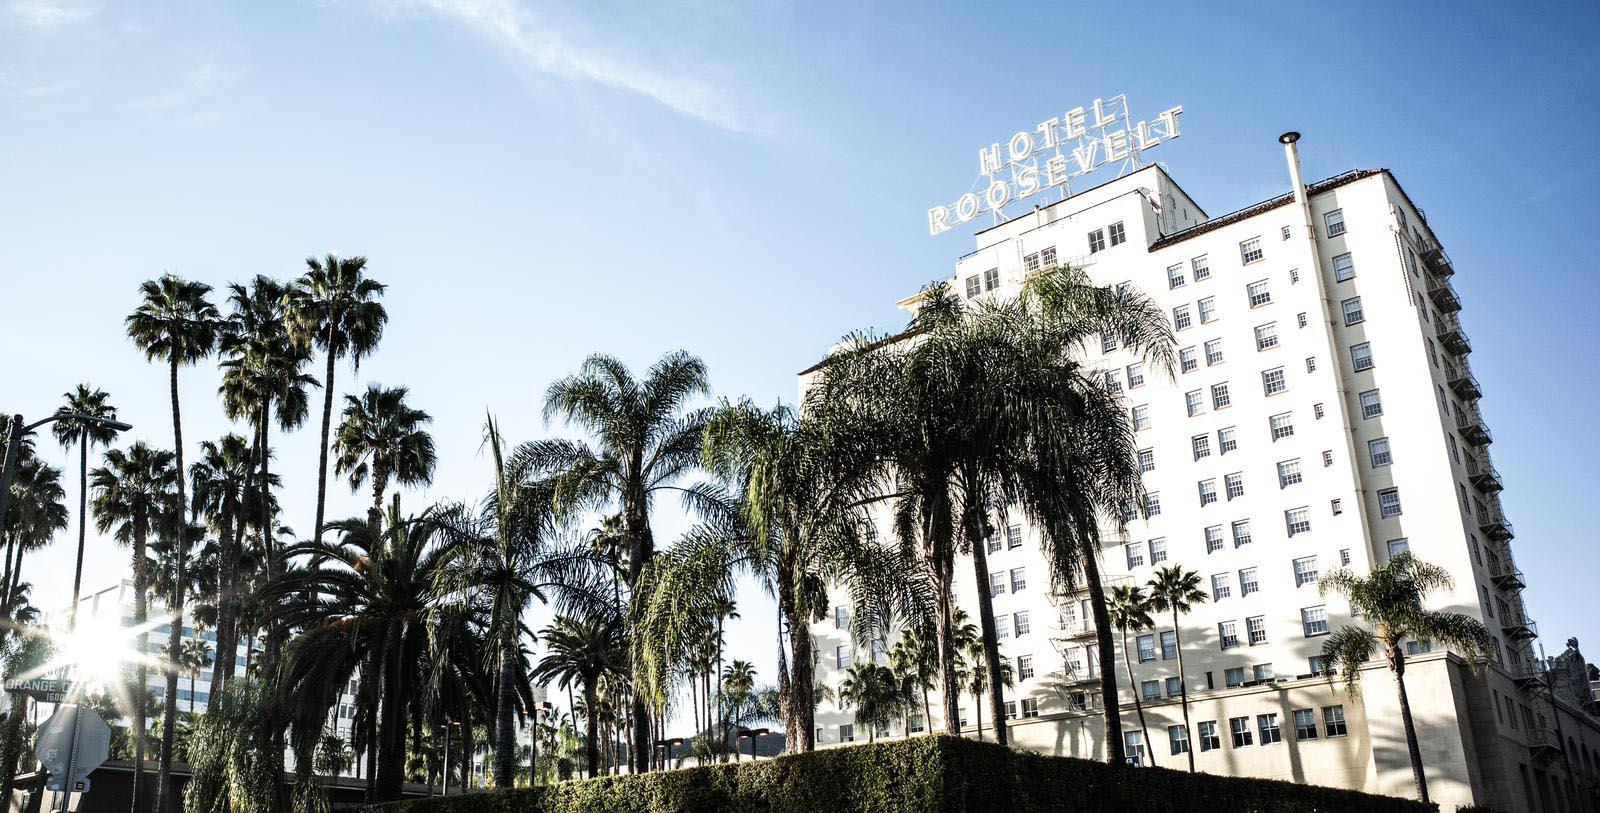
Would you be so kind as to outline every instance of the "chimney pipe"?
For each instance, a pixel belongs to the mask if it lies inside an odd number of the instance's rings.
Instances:
[[[1300,161],[1297,145],[1301,133],[1295,131],[1289,131],[1279,136],[1279,140],[1284,146],[1292,186],[1296,201],[1301,210],[1307,237],[1314,240],[1315,236],[1307,191],[1302,179]]]

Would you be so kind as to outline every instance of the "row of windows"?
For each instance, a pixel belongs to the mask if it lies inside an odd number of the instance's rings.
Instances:
[[[1089,251],[1092,254],[1106,249],[1109,235],[1109,245],[1113,247],[1126,241],[1124,224],[1120,221],[1110,225],[1105,229],[1097,229],[1089,232],[1087,236]]]
[[[1324,604],[1300,609],[1303,637],[1309,638],[1327,634],[1329,630]],[[1245,619],[1245,641],[1251,646],[1266,644],[1268,640],[1264,615],[1250,616]],[[1218,621],[1219,648],[1225,651],[1242,645],[1237,620]],[[1249,595],[1260,590],[1256,577],[1256,567],[1239,570],[1241,595]],[[1230,591],[1225,582],[1230,574],[1217,574],[1212,576],[1213,595],[1220,591],[1225,595]]]
[[[1343,705],[1333,705],[1320,708],[1320,732],[1318,709],[1296,709],[1291,712],[1297,742],[1314,740],[1320,737],[1335,738],[1347,736],[1348,730]],[[1255,715],[1253,728],[1250,715],[1228,718],[1228,731],[1233,749],[1249,747],[1258,744],[1264,746],[1282,742],[1283,737],[1277,712]],[[1200,752],[1219,750],[1222,746],[1217,720],[1198,722],[1196,729]],[[1126,753],[1135,764],[1145,765],[1147,755],[1142,730],[1130,730],[1123,733]],[[1190,752],[1189,732],[1184,725],[1168,726],[1170,754],[1176,756]]]

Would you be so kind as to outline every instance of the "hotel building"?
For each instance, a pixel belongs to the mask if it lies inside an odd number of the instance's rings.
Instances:
[[[1285,135],[1291,190],[1221,217],[1210,217],[1161,166],[1150,165],[977,233],[975,250],[958,259],[950,283],[965,298],[1015,296],[1028,276],[1055,265],[1082,267],[1097,284],[1133,287],[1155,301],[1170,317],[1180,351],[1173,375],[1144,366],[1108,334],[1083,354],[1126,399],[1147,495],[1107,537],[1100,554],[1105,583],[1145,584],[1159,567],[1176,564],[1199,573],[1210,597],[1172,627],[1171,615],[1156,614],[1154,629],[1128,632],[1133,681],[1117,658],[1124,744],[1141,763],[1184,769],[1192,747],[1199,771],[1306,782],[1401,796],[1415,794],[1393,679],[1381,657],[1362,668],[1359,695],[1348,694],[1320,657],[1325,635],[1354,620],[1341,598],[1319,596],[1317,580],[1336,567],[1363,572],[1406,550],[1449,571],[1455,587],[1431,595],[1431,607],[1470,614],[1494,633],[1493,665],[1475,670],[1461,656],[1429,641],[1407,640],[1407,685],[1432,797],[1445,810],[1472,803],[1510,811],[1600,808],[1600,721],[1575,640],[1560,657],[1540,658],[1535,624],[1525,611],[1512,527],[1500,506],[1501,479],[1494,466],[1450,260],[1424,214],[1386,169],[1355,170],[1303,186],[1294,137]],[[1103,759],[1103,726],[1093,623],[1085,593],[1054,594],[1034,527],[1017,518],[987,542],[990,587],[1002,653],[1015,669],[1016,684],[1005,693],[1011,743],[1047,754]],[[849,609],[838,596],[833,618],[813,626],[820,682],[835,687],[856,657],[882,657],[883,643],[858,649],[847,634]],[[817,712],[819,746],[866,740],[849,710],[825,700]],[[977,618],[972,569],[964,557],[956,569],[956,602]],[[1188,682],[1192,728],[1185,730],[1178,698],[1181,680]],[[963,698],[963,731],[977,731],[971,695]],[[1132,702],[1140,695],[1151,741],[1145,742]],[[917,717],[895,736],[943,726]],[[1187,674],[1178,674],[1180,639]]]

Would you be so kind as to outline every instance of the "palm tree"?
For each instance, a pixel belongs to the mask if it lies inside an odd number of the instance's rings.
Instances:
[[[989,683],[991,673],[986,664],[987,655],[980,636],[974,630],[965,647],[963,665],[958,670],[966,690],[971,692],[975,701],[975,716],[978,738],[983,740],[982,714],[983,706],[983,695],[991,690]],[[1002,660],[998,672],[998,688],[1014,687],[1014,669],[1010,661]],[[995,726],[997,741],[1003,741],[1005,728],[1004,708],[1002,704]],[[995,696],[1004,696],[996,692]]]
[[[10,692],[10,708],[0,726],[0,793],[7,799],[11,799],[19,766],[18,761],[24,747],[23,726],[28,698],[21,692]],[[21,630],[21,634],[11,640],[4,652],[4,675],[7,681],[32,678],[49,662],[51,651],[50,638],[40,629],[28,627]]]
[[[680,479],[698,465],[701,439],[707,410],[684,410],[689,399],[708,392],[706,368],[701,360],[681,351],[664,355],[640,381],[615,357],[597,354],[587,358],[577,374],[554,382],[547,391],[544,410],[546,420],[557,416],[588,431],[594,444],[553,438],[521,444],[512,456],[514,467],[556,475],[556,501],[564,516],[608,507],[620,512],[627,539],[627,581],[630,595],[638,585],[640,573],[656,552],[649,514],[655,497],[667,491],[681,492],[692,506],[703,493],[679,485]],[[633,746],[632,771],[646,771],[651,755],[650,717],[642,696],[636,693],[632,703]]]
[[[7,515],[3,535],[7,550],[5,570],[0,582],[0,605],[10,606],[23,586],[21,579],[23,559],[26,552],[47,546],[55,534],[68,528],[68,513],[65,501],[65,491],[61,484],[62,471],[45,463],[34,454],[30,445],[26,454],[20,453],[15,465],[11,485],[11,507]]]
[[[937,662],[935,649],[926,639],[926,633],[920,631],[917,625],[908,625],[902,629],[901,637],[889,650],[888,657],[891,666],[909,694],[920,694],[925,724],[924,731],[931,731],[932,725],[929,692],[933,685]],[[911,731],[909,716],[917,704],[911,702],[907,710],[906,730],[909,738]]]
[[[98,532],[113,532],[118,543],[131,547],[133,552],[134,627],[139,630],[138,653],[148,652],[148,597],[150,581],[147,547],[151,533],[160,529],[176,498],[174,493],[178,479],[173,452],[151,448],[139,440],[127,450],[111,449],[104,456],[104,465],[91,471],[90,480],[94,493],[93,505]],[[135,747],[135,767],[131,793],[134,804],[138,805],[145,741],[144,705],[135,703],[132,716]],[[143,693],[147,684],[147,662],[142,657],[137,664],[136,690]]]
[[[189,474],[193,493],[191,509],[198,516],[204,517],[212,530],[217,534],[215,599],[217,652],[231,655],[237,648],[236,620],[239,601],[233,593],[238,589],[239,559],[242,555],[242,540],[248,520],[246,514],[254,474],[249,442],[239,435],[228,434],[216,441],[202,441],[200,458],[191,466]],[[230,670],[221,662],[233,658],[217,658],[213,665],[211,685],[213,692],[221,688]]]
[[[599,765],[598,710],[598,687],[604,676],[621,672],[626,668],[627,658],[620,631],[615,623],[608,619],[593,617],[581,619],[560,616],[540,633],[547,652],[530,673],[535,680],[554,681],[564,688],[576,683],[581,687],[586,715],[586,761],[589,777],[597,776]]]
[[[1362,618],[1367,626],[1345,625],[1333,633],[1323,644],[1324,657],[1342,674],[1346,692],[1359,696],[1361,668],[1380,649],[1394,680],[1417,794],[1425,805],[1430,799],[1418,740],[1405,683],[1406,655],[1402,644],[1405,639],[1437,641],[1463,654],[1473,664],[1489,663],[1494,639],[1480,621],[1462,613],[1425,609],[1428,593],[1453,589],[1453,580],[1445,569],[1402,552],[1364,577],[1342,567],[1320,579],[1319,593],[1343,595],[1349,603],[1352,616]]]
[[[105,425],[103,420],[115,420],[117,413],[116,409],[109,401],[109,393],[80,383],[75,390],[65,393],[63,397],[65,402],[58,412],[79,414],[101,419],[97,421],[74,418],[60,419],[52,425],[52,433],[62,446],[69,447],[75,444],[79,447],[80,466],[79,534],[74,575],[72,604],[69,613],[68,634],[76,629],[76,617],[80,593],[88,514],[88,457],[91,446],[106,446],[115,440],[116,432]]]
[[[362,257],[342,258],[330,253],[323,261],[311,256],[306,261],[309,270],[296,281],[287,295],[289,332],[298,346],[307,350],[314,346],[325,352],[326,369],[322,384],[324,391],[316,514],[313,539],[320,539],[323,531],[329,444],[335,387],[334,382],[336,361],[348,355],[356,372],[362,359],[373,351],[381,338],[388,315],[379,300],[387,287],[365,276],[366,259]]]
[[[1136,632],[1153,627],[1153,621],[1149,615],[1152,605],[1138,585],[1120,584],[1112,587],[1108,604],[1108,610],[1111,623],[1120,631],[1124,662],[1146,749],[1153,763],[1153,752],[1143,711],[1138,683],[1132,670],[1127,637],[1130,628]],[[1107,706],[1116,701],[1114,696],[1107,699]]]
[[[190,685],[190,696],[189,711],[192,716],[194,712],[196,679],[201,671],[211,666],[213,661],[210,645],[202,640],[189,639],[183,642],[177,661],[188,676]]]
[[[369,521],[375,524],[381,521],[383,499],[391,480],[400,485],[415,486],[431,482],[436,460],[433,437],[423,428],[433,420],[428,414],[407,404],[408,389],[404,387],[386,388],[372,383],[361,397],[347,396],[334,446],[338,455],[335,465],[336,473],[347,475],[353,493],[370,479],[372,494]]]
[[[1180,565],[1175,564],[1160,568],[1147,584],[1149,592],[1149,605],[1152,612],[1171,612],[1177,653],[1180,691],[1189,771],[1194,773],[1195,765],[1190,726],[1187,691],[1187,677],[1185,673],[1181,638],[1180,616],[1191,611],[1194,605],[1207,601],[1209,597],[1202,587],[1201,577],[1195,571],[1185,571]]]
[[[891,721],[902,715],[905,705],[905,696],[892,669],[867,659],[853,663],[847,670],[846,675],[839,687],[839,702],[841,706],[854,708],[854,721],[867,729],[869,743],[875,741],[876,732],[881,728],[885,729]]]
[[[181,513],[187,506],[184,478],[184,449],[178,383],[179,366],[196,363],[210,356],[216,346],[220,317],[216,308],[207,298],[212,289],[206,284],[182,279],[169,273],[156,280],[147,281],[141,285],[142,302],[126,320],[126,330],[131,340],[145,353],[148,360],[163,360],[168,364],[170,398],[173,422],[176,478],[177,511]],[[176,721],[177,673],[168,671],[155,807],[162,811],[169,788],[172,763],[172,745]],[[180,601],[170,609],[175,630],[181,627],[184,607]],[[176,564],[179,582],[183,582],[184,546],[180,546]]]

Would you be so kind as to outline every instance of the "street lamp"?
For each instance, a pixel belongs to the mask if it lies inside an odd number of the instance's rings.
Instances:
[[[737,738],[742,739],[748,738],[751,742],[751,746],[752,762],[758,758],[756,746],[757,738],[764,736],[770,733],[768,728],[760,728],[756,729],[741,729]],[[736,746],[736,755],[738,750]]]
[[[658,739],[655,744],[661,753],[660,762],[662,769],[666,768],[667,761],[672,755],[673,749],[685,743],[684,737],[672,737],[674,738]]]
[[[118,432],[128,431],[132,428],[130,424],[112,419],[76,412],[58,412],[40,420],[24,426],[23,417],[19,414],[12,416],[9,427],[8,439],[4,457],[3,469],[0,469],[0,528],[4,528],[10,497],[10,488],[15,472],[15,467],[22,437],[38,427],[64,419],[73,419],[103,426]]]

